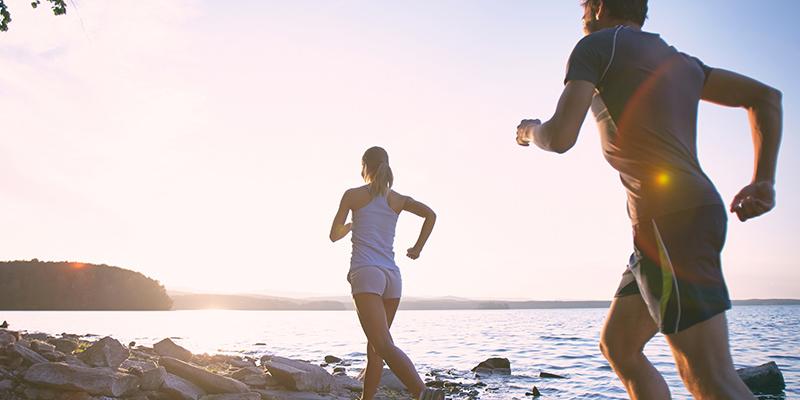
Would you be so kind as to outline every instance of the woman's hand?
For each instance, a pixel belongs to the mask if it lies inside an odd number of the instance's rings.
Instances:
[[[420,255],[421,251],[422,250],[415,247],[412,247],[407,250],[407,257],[413,260],[416,260]]]

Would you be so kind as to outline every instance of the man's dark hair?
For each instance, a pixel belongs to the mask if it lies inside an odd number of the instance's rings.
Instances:
[[[648,0],[583,0],[582,5],[589,8],[594,15],[597,11],[602,3],[606,11],[610,16],[624,20],[635,22],[640,25],[644,25],[645,19],[647,18],[648,4]]]

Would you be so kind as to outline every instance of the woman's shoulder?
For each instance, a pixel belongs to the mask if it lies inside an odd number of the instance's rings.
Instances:
[[[346,190],[343,197],[347,202],[353,210],[359,209],[371,201],[371,195],[369,192],[368,186],[363,186],[352,188]]]
[[[402,211],[405,206],[405,204],[411,197],[399,193],[392,189],[391,188],[387,194],[387,201],[392,209],[398,212]]]

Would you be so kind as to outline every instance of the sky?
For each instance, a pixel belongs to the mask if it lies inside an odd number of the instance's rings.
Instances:
[[[631,226],[626,214],[624,190],[615,171],[602,158],[596,126],[589,114],[575,148],[562,156],[515,145],[515,127],[522,118],[549,118],[560,93],[567,56],[582,35],[580,1],[238,1],[143,0],[138,2],[73,0],[66,16],[54,16],[44,7],[33,10],[27,0],[6,0],[14,21],[0,38],[0,258],[103,263],[136,270],[163,283],[170,290],[303,296],[348,296],[349,239],[331,244],[327,231],[345,189],[362,185],[359,159],[366,148],[378,144],[389,151],[397,191],[430,205],[439,215],[434,232],[418,261],[403,257],[419,232],[422,220],[410,214],[401,215],[395,243],[406,296],[552,300],[611,299],[632,249]],[[732,298],[800,298],[798,113],[800,33],[794,28],[799,2],[652,0],[645,30],[660,33],[666,41],[711,66],[732,69],[783,90],[784,136],[777,176],[777,209],[745,224],[732,217],[722,260]],[[699,120],[699,151],[702,165],[727,202],[751,179],[753,155],[746,111],[703,104]]]

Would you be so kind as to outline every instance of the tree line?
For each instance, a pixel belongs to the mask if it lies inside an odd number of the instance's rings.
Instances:
[[[171,310],[172,302],[165,289],[158,281],[151,279],[140,273],[118,267],[71,262],[42,262],[35,259],[28,261],[18,261],[0,262],[0,309],[8,310]]]

